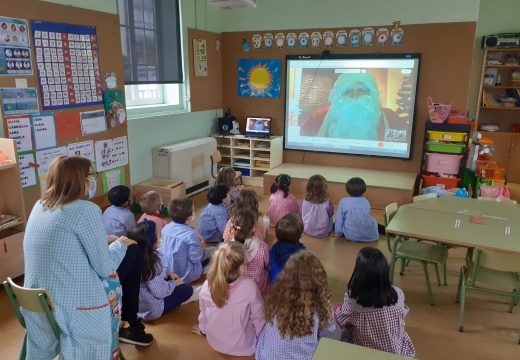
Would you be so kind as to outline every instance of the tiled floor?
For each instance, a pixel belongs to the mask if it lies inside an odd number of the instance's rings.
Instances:
[[[477,360],[482,359],[505,360],[520,359],[520,346],[517,342],[520,335],[520,309],[516,308],[513,314],[508,313],[507,300],[491,296],[469,293],[466,309],[465,333],[458,333],[459,308],[455,301],[458,273],[464,257],[464,249],[452,249],[450,253],[448,268],[448,287],[433,287],[436,303],[435,307],[429,305],[422,268],[413,264],[408,267],[405,276],[396,275],[395,283],[404,290],[410,311],[407,320],[407,329],[417,349],[417,359],[438,359]],[[215,353],[207,344],[204,338],[191,334],[190,327],[197,322],[198,310],[197,302],[177,309],[160,320],[147,324],[147,330],[153,334],[156,340],[149,348],[139,348],[124,344],[123,349],[126,359],[172,359],[181,360],[204,359],[223,359],[232,358]],[[322,260],[328,273],[330,287],[334,295],[334,300],[340,303],[358,251],[363,245],[349,242],[343,239],[313,238],[305,236],[303,240],[306,246]],[[0,295],[0,359],[16,359],[23,336],[23,332],[7,303],[5,295],[1,290]],[[205,194],[195,196],[197,209],[205,204]],[[379,243],[372,244],[388,254],[386,244],[382,237]],[[267,204],[267,197],[262,196],[260,209],[265,211]],[[375,213],[376,218],[381,221],[381,213]],[[271,230],[270,243],[274,239]]]

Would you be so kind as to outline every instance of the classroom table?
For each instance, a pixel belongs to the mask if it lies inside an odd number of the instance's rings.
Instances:
[[[327,338],[322,338],[319,343],[313,358],[313,360],[357,359],[384,360],[409,359],[405,357],[401,357],[394,354],[372,349]]]
[[[452,245],[462,246],[470,249],[477,248],[520,253],[520,206],[510,203],[504,203],[482,200],[448,197],[425,200],[400,207],[386,228],[387,233],[408,238],[414,238]],[[484,224],[473,223],[473,216],[483,217]]]

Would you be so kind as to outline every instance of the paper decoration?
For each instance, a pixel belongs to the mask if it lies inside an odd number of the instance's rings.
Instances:
[[[358,29],[352,29],[349,34],[350,44],[351,47],[359,47],[361,42],[361,31]]]
[[[239,59],[238,64],[238,95],[248,97],[280,98],[281,60],[270,59]]]
[[[117,88],[117,77],[115,72],[110,72],[112,73],[106,73],[105,76],[105,84],[107,88],[108,89],[113,90]]]
[[[194,72],[196,77],[203,77],[207,76],[207,44],[206,40],[202,39],[193,39],[194,63],[194,67],[195,71]]]
[[[347,32],[344,30],[338,30],[336,34],[337,47],[339,48],[343,48],[347,46]]]
[[[97,133],[106,131],[107,127],[104,110],[95,110],[93,111],[80,112],[81,130],[83,136],[89,135]]]
[[[122,185],[126,185],[125,182],[125,173],[124,168],[118,168],[116,169],[107,171],[102,173],[102,178],[103,190],[106,194],[109,190],[116,186]]]
[[[379,28],[376,33],[376,37],[377,45],[380,46],[384,46],[386,43],[389,37],[389,30],[386,28]]]
[[[98,57],[98,47],[96,30],[95,26],[89,26],[31,20],[39,82],[42,96],[43,110],[49,110],[102,104],[102,83]]]
[[[285,37],[284,33],[276,33],[275,36],[275,44],[278,49],[282,49],[284,46],[285,41]]]
[[[298,35],[298,40],[300,48],[306,48],[308,47],[309,35],[307,32],[303,32]]]
[[[107,126],[109,128],[115,128],[122,127],[127,125],[127,115],[125,107],[125,96],[123,91],[119,90],[110,90],[104,92],[104,107],[106,116]]]
[[[31,121],[29,116],[11,116],[9,117],[5,117],[7,132],[7,137],[14,140],[16,144],[17,152],[21,152],[32,151],[33,147],[31,125]]]
[[[365,46],[371,46],[373,45],[374,35],[374,29],[371,27],[365,27],[367,28],[363,28],[362,32],[363,44]]]
[[[287,48],[291,49],[296,47],[297,37],[296,33],[295,33],[291,32],[293,33],[288,33],[286,37],[287,44]]]
[[[392,45],[398,46],[402,44],[402,40],[404,35],[404,31],[403,30],[400,26],[400,21],[396,21],[394,22],[393,23],[394,27],[391,32],[390,36],[392,40]]]
[[[220,40],[217,39],[215,43],[215,48],[217,52],[219,52],[221,48],[221,44]]]
[[[73,111],[71,112],[63,112],[55,113],[55,123],[57,131],[57,135],[59,139],[76,138],[82,136],[81,132],[80,113],[77,111]]]
[[[243,39],[242,42],[242,48],[243,52],[248,52],[250,48],[250,46],[247,40],[248,39]]]
[[[264,33],[263,40],[265,48],[270,49],[273,47],[273,35],[270,33],[266,33],[265,35]]]
[[[36,152],[36,158],[38,166],[38,171],[39,175],[46,175],[48,172],[51,164],[54,159],[59,156],[64,155],[68,155],[67,147],[63,146],[61,147],[53,148],[51,149],[43,150]]]
[[[34,138],[35,150],[41,150],[56,147],[57,145],[56,129],[54,119],[52,112],[47,114],[43,114],[33,115],[31,118],[33,130]]]
[[[0,95],[2,98],[2,112],[4,116],[13,115],[32,114],[39,113],[39,105],[37,92],[37,88],[0,88]]]
[[[124,166],[128,164],[128,153],[127,136],[98,141],[95,142],[95,154],[97,171],[101,172]]]
[[[262,42],[262,35],[258,34],[256,34],[252,36],[252,41],[253,47],[255,50],[259,50],[261,46]]]
[[[27,188],[32,187],[37,185],[37,180],[35,168],[35,158],[33,152],[28,152],[26,153],[18,153],[18,160],[20,171],[20,177],[22,188]]]
[[[94,144],[92,140],[81,142],[68,144],[67,146],[67,151],[69,156],[80,156],[84,158],[89,159],[95,166],[95,161]]]
[[[0,75],[33,75],[32,62],[30,54],[30,48],[28,32],[28,24],[27,20],[7,17],[0,17]]]
[[[322,38],[322,36],[320,32],[312,32],[310,38],[311,36],[311,46],[314,48],[319,48]]]
[[[331,31],[326,31],[325,33],[324,31],[323,37],[325,48],[330,48],[333,46],[334,38],[334,33]]]

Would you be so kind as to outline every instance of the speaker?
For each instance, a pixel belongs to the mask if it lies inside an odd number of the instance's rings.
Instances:
[[[481,45],[483,49],[488,48],[493,48],[497,47],[498,41],[498,37],[495,35],[491,35],[487,36],[483,36]]]
[[[220,117],[222,118],[218,118],[218,130],[219,134],[223,135],[227,135],[231,133],[230,132],[232,128],[232,122],[234,119],[234,117]]]

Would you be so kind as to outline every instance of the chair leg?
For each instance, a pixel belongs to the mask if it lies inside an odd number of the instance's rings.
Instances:
[[[463,332],[464,330],[463,324],[464,320],[465,300],[465,294],[466,290],[465,283],[464,275],[462,274],[461,274],[462,281],[460,293],[460,318],[459,323],[460,321],[459,328],[459,332]]]
[[[438,264],[434,264],[435,272],[436,272],[437,284],[439,286],[441,286],[441,282],[438,266]]]
[[[406,260],[403,258],[401,258],[401,262],[400,273],[401,276],[404,276],[404,272],[407,260]]]
[[[443,271],[444,281],[444,285],[447,286],[447,260],[445,260],[443,264]]]
[[[395,267],[397,260],[395,253],[393,253],[390,265],[389,274],[391,284],[392,283],[394,282],[394,277]]]
[[[27,342],[27,332],[25,332],[25,333],[21,349],[20,348],[19,360],[26,360]]]
[[[428,272],[428,267],[427,269],[428,264],[425,262],[422,263],[425,277],[427,288],[430,300],[430,304],[433,306],[435,304],[431,287],[430,280]]]
[[[459,275],[459,277],[457,289],[456,302],[459,303],[460,303],[461,290],[462,284],[463,273],[463,269],[461,268]]]

